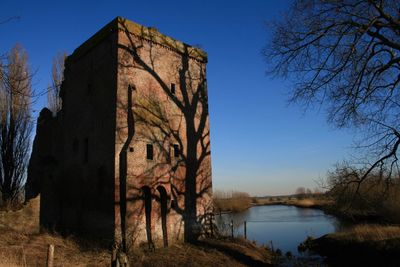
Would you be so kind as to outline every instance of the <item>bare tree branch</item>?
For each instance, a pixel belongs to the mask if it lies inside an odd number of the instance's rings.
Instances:
[[[394,0],[380,1],[362,1],[352,0],[346,1],[296,0],[284,18],[272,25],[273,37],[263,51],[268,67],[267,73],[291,79],[294,85],[290,102],[303,104],[306,108],[315,103],[326,107],[329,122],[338,127],[350,127],[361,130],[365,136],[356,147],[368,156],[362,162],[354,162],[354,166],[345,163],[346,168],[336,168],[336,174],[343,175],[342,179],[332,179],[340,185],[352,186],[354,195],[359,195],[362,183],[377,176],[387,184],[399,173],[395,169],[397,165],[397,156],[400,139],[399,131],[400,127],[400,33],[399,2]]]
[[[6,205],[10,205],[20,194],[25,181],[27,164],[29,159],[30,139],[32,127],[30,99],[31,89],[31,76],[27,63],[28,58],[26,53],[21,47],[17,45],[12,50],[6,62],[1,65],[0,88],[0,189],[3,201]]]

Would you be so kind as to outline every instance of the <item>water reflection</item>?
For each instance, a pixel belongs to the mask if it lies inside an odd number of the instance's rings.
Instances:
[[[342,226],[335,217],[324,214],[321,210],[299,208],[291,206],[277,205],[271,206],[257,206],[240,213],[230,214],[224,214],[216,216],[217,224],[222,232],[229,236],[231,229],[230,225],[231,219],[233,222],[235,236],[244,236],[244,221],[247,221],[247,239],[255,241],[260,244],[270,244],[271,240],[274,248],[279,248],[284,252],[291,251],[293,255],[300,255],[297,251],[297,246],[309,236],[318,237],[328,233],[336,231]]]

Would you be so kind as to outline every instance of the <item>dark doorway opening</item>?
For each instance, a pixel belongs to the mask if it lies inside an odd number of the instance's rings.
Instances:
[[[157,189],[159,191],[160,197],[161,217],[162,230],[163,234],[163,239],[164,247],[166,247],[168,246],[168,242],[167,223],[167,210],[168,212],[167,201],[168,199],[166,189],[162,186],[158,186]]]
[[[146,231],[148,244],[151,246],[153,244],[152,240],[151,225],[151,216],[152,204],[151,191],[149,187],[145,186],[143,187],[142,187],[144,202],[145,209],[146,225]]]

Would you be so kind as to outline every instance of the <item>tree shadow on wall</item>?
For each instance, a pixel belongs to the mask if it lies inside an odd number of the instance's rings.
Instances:
[[[141,210],[148,214],[150,209],[145,198],[149,195],[161,205],[161,217],[165,216],[172,211],[182,216],[184,223],[184,241],[189,242],[195,241],[201,233],[202,220],[211,209],[211,169],[207,90],[205,74],[205,67],[206,59],[193,56],[195,50],[191,47],[166,37],[151,29],[141,27],[141,34],[132,33],[126,21],[120,19],[119,26],[123,33],[124,40],[118,44],[119,54],[119,69],[124,73],[140,75],[144,76],[140,84],[135,85],[130,76],[126,77],[127,98],[123,97],[118,100],[117,113],[126,115],[126,125],[116,129],[126,134],[119,134],[123,145],[119,155],[120,165],[120,198],[121,232],[124,241],[126,239],[127,219],[127,202],[142,202]],[[128,152],[132,140],[140,140],[144,143],[153,144],[158,152],[153,162],[144,168],[143,172],[135,177],[141,177],[148,182],[146,189],[138,184],[127,182],[132,175],[128,166]],[[145,87],[148,93],[135,93],[138,86]],[[151,232],[151,220],[146,220],[147,232]],[[148,243],[152,242],[150,233],[147,233]],[[162,67],[167,58],[168,68]],[[166,228],[166,223],[162,221],[162,229]],[[164,237],[164,246],[168,239]],[[167,189],[164,193],[160,191]]]

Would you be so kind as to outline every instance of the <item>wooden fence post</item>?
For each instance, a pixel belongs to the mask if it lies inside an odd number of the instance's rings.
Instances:
[[[247,223],[248,222],[244,221],[244,238],[247,239]]]
[[[47,255],[47,265],[45,266],[49,267],[53,267],[54,265],[54,246],[53,244],[49,244]]]
[[[233,224],[233,220],[231,220],[231,238],[235,237],[234,236],[234,231]]]

